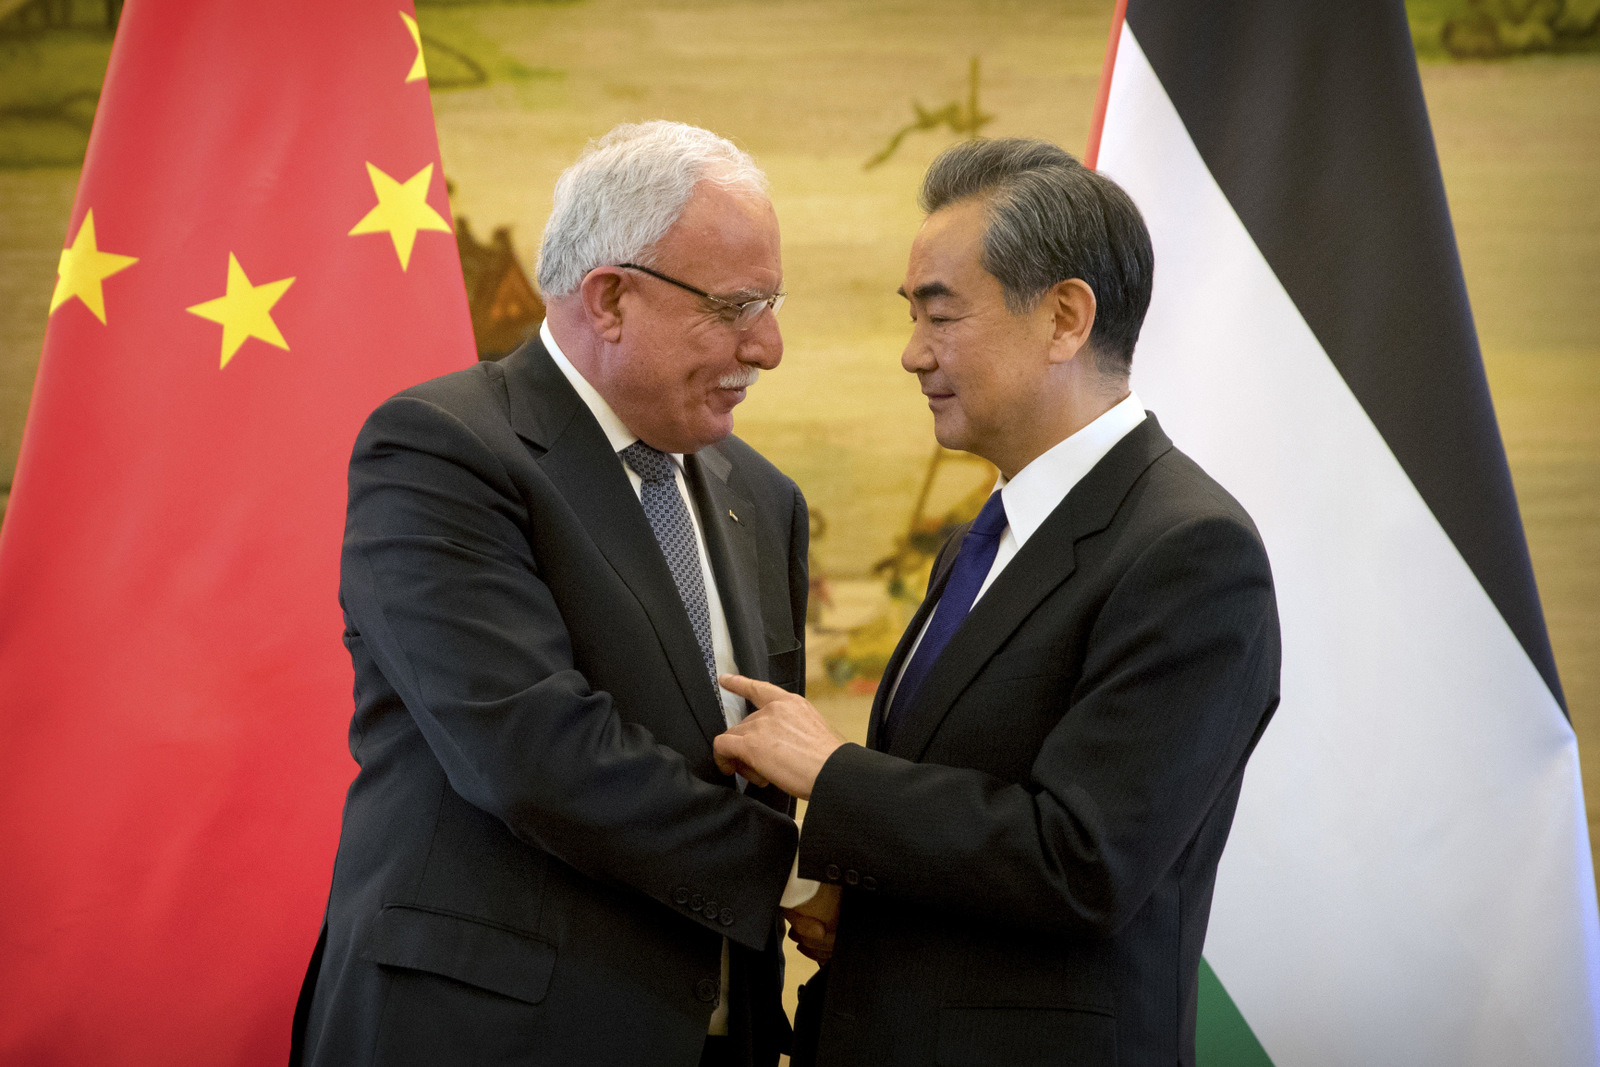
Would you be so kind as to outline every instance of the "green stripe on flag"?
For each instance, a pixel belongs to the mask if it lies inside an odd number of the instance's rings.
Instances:
[[[1272,1062],[1209,964],[1202,957],[1199,974],[1196,1034],[1196,1067],[1273,1067]]]

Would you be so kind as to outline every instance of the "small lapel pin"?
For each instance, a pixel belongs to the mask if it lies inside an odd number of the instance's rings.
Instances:
[[[740,523],[741,521],[737,515],[729,508],[728,513],[729,517],[736,523]]]

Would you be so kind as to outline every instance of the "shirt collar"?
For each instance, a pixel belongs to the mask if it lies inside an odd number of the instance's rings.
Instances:
[[[620,452],[640,439],[625,424],[595,387],[581,374],[560,349],[548,326],[548,320],[544,320],[539,327],[539,335],[548,353],[596,419],[615,452]],[[668,453],[678,465],[682,468],[682,454]]]
[[[1146,419],[1146,413],[1136,394],[1130,391],[1128,396],[1089,424],[1037,457],[1008,481],[1002,474],[997,482],[997,490],[1001,492],[1009,527],[1019,549],[1044,522],[1076,484],[1125,436]]]

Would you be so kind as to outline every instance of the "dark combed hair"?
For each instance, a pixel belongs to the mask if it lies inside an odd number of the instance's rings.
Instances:
[[[1049,289],[1066,279],[1082,279],[1094,293],[1097,306],[1089,343],[1101,372],[1126,375],[1151,296],[1154,257],[1149,234],[1138,209],[1122,189],[1057,146],[1040,140],[1014,138],[964,142],[945,151],[930,165],[918,197],[923,210],[929,214],[955,202],[975,197],[987,204],[988,220],[980,264],[1001,283],[1006,305],[1015,315],[1031,310]]]

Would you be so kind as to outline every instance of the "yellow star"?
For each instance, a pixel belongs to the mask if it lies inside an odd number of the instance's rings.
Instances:
[[[225,296],[186,308],[188,312],[223,325],[220,367],[225,367],[247,338],[254,337],[287,351],[289,347],[270,314],[272,308],[294,281],[292,277],[256,286],[250,282],[234,254],[230,252]]]
[[[433,167],[431,163],[402,184],[368,162],[366,166],[379,203],[348,232],[350,236],[387,232],[391,237],[403,270],[408,269],[409,261],[418,230],[452,232],[451,227],[426,201]]]
[[[93,214],[91,209],[87,214],[71,246],[61,252],[58,269],[58,276],[49,307],[50,314],[75,295],[104,324],[106,319],[102,282],[106,278],[136,263],[138,258],[99,251],[96,244]]]
[[[426,80],[426,71],[419,26],[414,18],[402,11],[400,15],[406,26],[417,48],[417,53],[415,59],[405,80],[406,84],[418,80]]]

